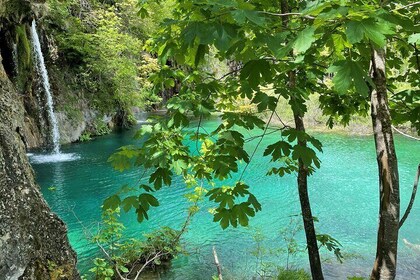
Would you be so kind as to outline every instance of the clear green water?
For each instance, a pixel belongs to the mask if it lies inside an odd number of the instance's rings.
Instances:
[[[310,194],[314,215],[319,218],[318,231],[330,234],[343,244],[343,253],[354,256],[339,265],[330,253],[323,254],[325,274],[327,279],[344,279],[351,275],[368,275],[374,259],[377,224],[378,194],[375,153],[372,137],[360,137],[331,134],[317,134],[324,145],[324,153],[320,155],[322,166],[310,180]],[[271,134],[266,137],[243,178],[253,189],[264,209],[251,219],[249,228],[228,229],[223,231],[218,224],[212,222],[212,217],[206,210],[213,205],[202,202],[202,211],[195,216],[188,232],[183,240],[190,254],[176,259],[169,271],[160,275],[161,279],[210,279],[215,272],[211,247],[215,245],[227,279],[250,279],[255,275],[257,260],[250,253],[257,246],[252,236],[258,229],[266,236],[262,244],[266,248],[284,248],[285,244],[279,236],[279,231],[289,223],[289,216],[300,212],[294,175],[283,178],[264,176],[269,165],[268,159],[261,156],[265,145],[274,142],[278,136]],[[61,147],[64,153],[74,153],[80,156],[79,160],[51,163],[33,163],[38,182],[46,199],[53,210],[67,223],[70,240],[79,257],[79,267],[84,274],[93,257],[98,254],[97,248],[89,243],[78,219],[89,229],[94,232],[100,219],[100,206],[104,199],[115,192],[125,183],[137,184],[142,171],[138,169],[123,173],[115,172],[107,162],[107,158],[120,146],[135,143],[132,139],[133,131],[105,136],[90,142]],[[187,191],[176,179],[175,184],[157,193],[161,206],[150,211],[150,221],[138,224],[132,212],[121,216],[127,228],[126,235],[140,238],[143,233],[164,225],[179,228],[186,216],[187,203],[182,195]],[[420,244],[420,204],[418,200],[400,234],[399,265],[399,279],[420,279],[420,253],[406,247],[402,241],[403,237],[413,243]],[[401,185],[401,200],[404,208],[408,202],[416,168],[420,158],[420,143],[397,135],[396,139]],[[302,254],[291,259],[294,266],[308,268],[307,256]],[[284,266],[286,258],[285,253],[274,260]],[[257,143],[253,140],[248,147],[250,152]],[[210,128],[215,126],[217,122],[209,122],[205,125]],[[303,234],[299,234],[296,239],[303,244]],[[51,186],[57,187],[55,191],[47,190]]]

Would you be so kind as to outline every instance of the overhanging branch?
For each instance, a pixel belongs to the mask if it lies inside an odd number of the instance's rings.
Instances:
[[[402,218],[399,223],[399,228],[401,228],[404,223],[409,215],[415,200],[417,190],[418,182],[420,174],[420,165],[419,163],[417,170],[417,172],[415,180],[413,187],[413,189],[410,201],[404,214]]]

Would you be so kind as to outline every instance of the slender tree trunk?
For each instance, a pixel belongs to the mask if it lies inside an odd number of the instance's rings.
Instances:
[[[386,84],[385,59],[385,49],[372,49],[371,74],[375,87],[371,94],[371,113],[376,150],[379,179],[379,196],[380,200],[379,213],[379,225],[377,239],[377,248],[376,257],[371,275],[371,279],[380,279],[382,280],[395,279],[396,271],[400,206],[399,187],[399,181],[397,161],[391,125],[391,119],[388,105]]]
[[[311,210],[310,202],[308,192],[308,186],[307,182],[308,174],[308,168],[306,167],[301,159],[298,160],[299,168],[297,181],[298,183],[298,189],[303,220],[307,246],[310,264],[312,279],[316,280],[320,280],[324,279],[321,264],[313,218]],[[305,132],[304,124],[302,116],[298,114],[294,114],[294,118],[296,129],[299,131]],[[299,140],[297,144],[304,147],[308,146],[307,145],[306,141]]]
[[[298,176],[297,180],[298,186],[298,190],[301,208],[303,220],[309,259],[312,279],[315,280],[324,280],[322,269],[315,229],[310,203],[308,192],[308,185],[307,181],[308,175],[308,169],[300,158],[298,161]],[[295,126],[297,131],[305,132],[305,129],[303,120],[304,112],[300,112],[293,110]],[[296,88],[296,72],[292,70],[289,74],[289,88]],[[291,11],[287,0],[281,0],[280,3],[281,13],[287,13]],[[289,17],[287,16],[282,17],[282,24],[284,28],[287,28],[289,24]],[[298,145],[305,147],[307,146],[306,140],[298,140]]]

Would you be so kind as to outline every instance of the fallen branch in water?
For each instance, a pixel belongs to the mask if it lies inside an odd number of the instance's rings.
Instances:
[[[213,254],[215,263],[217,268],[218,274],[218,278],[219,280],[223,280],[221,266],[218,259],[217,253],[214,245],[213,248]]]

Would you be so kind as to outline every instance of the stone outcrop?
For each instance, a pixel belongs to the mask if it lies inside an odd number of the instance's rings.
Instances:
[[[51,211],[42,196],[38,187],[35,183],[33,172],[27,158],[24,143],[25,124],[24,96],[18,94],[15,86],[9,78],[13,70],[10,64],[10,56],[3,60],[4,54],[9,55],[8,50],[1,43],[0,66],[0,279],[13,280],[38,279],[42,280],[55,279],[81,279],[76,269],[76,256],[69,243],[65,224]],[[17,26],[23,23],[31,9],[29,1],[17,0],[0,0],[0,34],[10,36],[7,26]],[[26,132],[36,135],[36,131]]]
[[[33,172],[26,156],[22,133],[24,118],[24,112],[22,103],[7,76],[0,62],[0,194],[0,275],[6,279],[80,279],[76,270],[76,256],[69,244],[66,232],[66,226],[48,207],[34,181]]]

